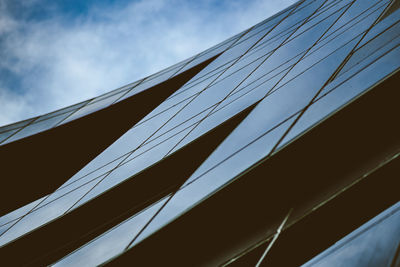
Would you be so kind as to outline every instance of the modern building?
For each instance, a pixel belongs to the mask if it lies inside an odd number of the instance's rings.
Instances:
[[[3,266],[37,265],[76,266],[106,265],[153,266],[363,266],[400,266],[400,110],[399,106],[400,92],[400,0],[302,0],[270,18],[197,55],[148,77],[100,96],[57,111],[0,128],[1,185],[0,190],[0,259]]]

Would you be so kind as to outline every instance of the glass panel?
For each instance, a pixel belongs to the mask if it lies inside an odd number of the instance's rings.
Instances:
[[[74,202],[78,198],[84,195],[87,191],[96,181],[94,181],[82,187],[65,197],[59,199],[42,208],[30,213],[24,217],[9,230],[3,234],[0,238],[0,246],[4,245],[18,237],[29,232],[34,229],[52,220],[57,217],[62,215]]]
[[[119,88],[106,93],[94,98],[91,102],[92,103],[96,102],[103,99],[110,97],[118,93],[123,92],[127,92],[139,84],[144,80],[142,79],[124,86],[123,86]]]
[[[240,35],[236,35],[235,38],[230,38],[226,41],[223,42],[223,43],[216,46],[211,49],[206,50],[205,52],[201,53],[197,56],[179,71],[176,75],[177,75],[199,64],[216,55],[219,53],[223,52],[227,49],[233,44],[240,38]]]
[[[15,129],[19,129],[19,128],[23,127],[32,121],[36,119],[37,118],[33,118],[26,120],[22,121],[7,125],[0,127],[0,133],[11,130]]]
[[[55,126],[61,121],[72,113],[73,111],[68,112],[70,113],[66,113],[44,120],[39,121],[41,122],[36,122],[36,121],[30,124],[3,142],[6,143],[11,142],[34,134],[47,130]]]
[[[4,140],[12,135],[20,129],[13,129],[15,130],[11,130],[3,132],[0,133],[0,143]]]
[[[398,21],[399,19],[400,14],[400,10],[398,10],[394,12],[394,13],[382,20],[371,29],[360,44],[360,46],[364,45],[365,43],[369,41],[380,33],[386,29],[391,25],[392,25]]]
[[[163,103],[155,109],[137,124],[123,135],[82,169],[71,178],[66,184],[78,179],[83,176],[87,175],[101,167],[118,158],[121,158],[118,163],[122,161],[121,156],[131,152],[141,146],[151,134],[155,133],[160,127],[187,103],[188,100],[167,110],[163,110]],[[106,168],[111,169],[112,165]]]
[[[365,29],[365,25],[371,25],[373,18],[370,17],[375,16],[379,14],[382,10],[385,4],[381,1],[374,4],[361,12],[357,12],[349,17],[349,13],[352,9],[348,10],[345,14],[346,16],[342,17],[340,21],[339,20],[335,26],[331,29],[329,31],[320,41],[320,43],[325,44],[332,42],[332,40],[336,38],[340,35],[346,38],[353,38],[349,36],[361,35],[363,30],[359,30],[359,24],[364,25],[362,29]],[[345,20],[349,18],[348,22]]]
[[[165,81],[174,76],[179,69],[174,68],[161,74],[151,78],[150,77],[146,79],[141,83],[136,86],[118,100],[119,101],[128,98],[154,86],[164,81]]]
[[[151,143],[136,150],[131,155],[129,159],[127,160],[110,174],[108,172],[115,168],[122,161],[124,156],[103,168],[100,168],[85,175],[68,181],[60,188],[50,195],[34,209],[37,212],[46,212],[41,210],[51,209],[54,202],[67,201],[62,199],[68,199],[70,206],[65,208],[64,213],[67,208],[76,207],[85,202],[102,193],[106,190],[112,187],[160,160],[169,151],[172,146],[190,130],[190,128],[188,128],[183,131],[160,138],[155,144]],[[81,200],[79,199],[84,195],[75,192],[77,191],[81,192],[82,188],[86,188],[87,195]],[[52,216],[51,218],[53,219],[62,214]],[[45,220],[40,222],[41,224],[47,222]],[[34,227],[41,225],[38,222]],[[145,126],[142,130],[146,130]],[[126,154],[126,156],[131,154]],[[93,185],[89,187],[88,185]]]
[[[246,65],[251,63],[268,53],[269,51],[278,46],[285,36],[286,36],[290,33],[288,32],[284,35],[278,35],[277,37],[269,38],[267,43],[263,45],[262,50],[259,49],[255,51],[244,56],[242,61],[229,69],[229,71],[224,74],[225,78],[235,72],[241,69]],[[233,62],[236,60],[231,57],[227,57],[228,53],[227,52],[213,62],[206,68],[202,71],[209,73],[204,77],[211,77],[208,75],[215,75],[216,72],[210,71],[208,70],[213,69],[213,65],[217,66],[220,62],[224,62],[222,66],[229,66],[226,62]],[[253,43],[258,40],[261,34],[254,34],[254,29],[245,36],[246,37],[241,38],[239,42],[241,45],[245,39],[247,43],[250,37]],[[189,89],[188,86],[190,87],[191,91],[193,91],[193,86],[189,86],[195,81],[200,77],[204,76],[202,72],[200,74],[187,83],[181,90],[175,93],[175,96]],[[237,48],[235,47],[231,49],[238,49],[243,52],[247,51],[242,48]],[[268,23],[268,28],[265,24],[264,26],[269,29],[274,25]],[[223,61],[223,57],[228,58],[228,60]],[[279,32],[280,28],[273,31],[275,32]],[[278,20],[278,18],[282,19],[283,17],[276,16]],[[267,44],[270,49],[265,49]],[[307,5],[304,3],[302,8]],[[251,58],[249,58],[249,54],[251,54]],[[219,67],[215,67],[215,69],[219,69]],[[224,78],[220,78],[220,82]],[[311,3],[307,3],[308,6]],[[303,20],[299,20],[300,23]],[[249,47],[248,45],[251,43],[244,47]],[[237,56],[241,56],[238,53]],[[219,70],[220,73],[223,70]],[[287,27],[285,24],[284,28]],[[292,26],[288,28],[293,28]],[[258,52],[257,54],[253,53]],[[270,36],[271,34],[267,35]]]
[[[15,220],[19,218],[28,212],[44,199],[44,197],[42,198],[37,200],[26,205],[7,214],[1,217],[0,218],[0,227],[2,227],[6,224],[8,224],[7,230],[11,225],[8,223],[15,222]],[[1,232],[0,234],[1,236]]]
[[[388,266],[396,266],[391,264],[395,257],[396,251],[400,244],[400,202],[399,202],[342,239],[322,253],[302,266],[311,266],[315,267],[320,266]]]
[[[327,13],[327,17],[322,17],[310,25],[311,21],[297,30],[293,37],[292,37],[272,55],[267,59],[266,63],[261,66],[243,83],[243,87],[262,77],[266,73],[271,72],[275,67],[280,65],[289,59],[295,57],[312,46],[323,33],[336,21],[340,14],[344,11],[344,7],[338,11],[340,12],[332,13]],[[311,66],[314,62],[310,61],[311,57],[307,60],[303,60],[292,69],[291,69],[289,74],[283,78],[282,83],[286,82],[303,71],[306,67]],[[275,86],[271,86],[271,90]],[[309,61],[305,63],[304,61]]]
[[[265,45],[274,40],[283,36],[284,36],[288,35],[296,30],[301,24],[305,20],[301,20],[296,23],[292,25],[288,28],[278,33],[274,32],[275,33],[271,34],[265,38],[250,51],[249,54],[251,54],[262,49],[263,51],[265,46]],[[337,10],[347,4],[345,1],[341,0],[339,1],[333,1],[329,2],[330,4],[326,4],[321,8],[310,18],[309,19],[309,23],[315,24],[315,22],[327,17],[327,14],[332,14],[332,10],[333,11]]]
[[[201,105],[201,102],[206,102],[214,97],[218,97],[215,92],[215,91],[220,94],[219,99],[221,99],[233,89],[239,83],[248,78],[247,75],[250,73],[260,65],[265,57],[253,63],[244,67],[240,67],[242,66],[238,63],[242,63],[243,61],[238,62],[232,69],[238,69],[243,72],[246,76],[238,77],[240,79],[237,79],[232,73],[230,77],[223,80],[219,80],[215,83],[213,87],[220,86],[220,87],[217,89],[211,87],[196,99],[194,103],[198,103],[198,105]],[[195,110],[199,110],[198,106],[193,107],[194,104],[191,104],[188,108],[179,114],[174,120],[182,121],[182,117],[185,117],[185,112],[187,113]],[[304,35],[303,34],[304,40],[298,37],[297,41],[302,44],[307,45],[304,41],[305,40],[311,42],[310,37],[315,36],[317,31],[308,31],[308,33]],[[319,23],[317,28],[321,31],[327,27],[326,24],[330,24],[337,18],[333,17],[328,19],[323,23]],[[265,70],[261,67],[256,71],[264,74]],[[274,64],[265,64],[270,68],[266,70],[271,72],[270,65]],[[293,50],[289,45],[288,51]],[[239,71],[234,74],[238,76]],[[223,86],[220,85],[221,82],[224,82]],[[282,49],[286,49],[286,46],[281,48]],[[226,90],[227,87],[230,90]],[[236,78],[234,81],[233,78]],[[253,74],[251,78],[254,76]],[[229,84],[226,83],[229,82]],[[214,101],[216,103],[218,102]]]
[[[63,197],[69,197],[69,195],[81,187],[93,181],[98,181],[106,175],[107,173],[118,165],[122,159],[122,156],[119,161],[116,160],[104,166],[101,166],[97,169],[91,172],[86,175],[84,175],[73,181],[68,181],[62,186],[52,193],[40,199],[40,201],[34,201],[38,203],[33,206],[31,203],[19,209],[18,215],[15,218],[21,217],[31,210],[31,206],[33,209],[33,211],[40,209],[57,200]],[[10,213],[2,217],[12,216]],[[1,223],[1,217],[0,220]]]
[[[88,100],[62,109],[61,109],[54,112],[49,113],[39,117],[35,122],[39,122],[43,120],[45,120],[49,118],[55,117],[55,116],[67,113],[70,113],[70,111],[73,111],[78,109],[83,106],[87,104],[90,100]]]
[[[1,225],[0,226],[0,235],[2,234],[11,226],[12,222],[9,223]]]
[[[167,197],[158,202],[117,226],[73,252],[54,264],[53,266],[96,266],[101,264],[123,252],[124,250],[132,239],[154,215],[165,202]]]
[[[378,12],[373,14],[375,15],[370,15],[371,19],[362,23],[356,31],[359,33],[369,28],[375,20],[376,20],[387,5],[389,0],[373,0],[369,1],[355,1],[348,10],[342,17],[330,30],[330,32],[334,32],[345,25],[350,21],[358,16],[362,16],[362,14],[370,10],[378,8],[383,8]]]
[[[174,72],[172,73],[177,72],[192,60],[197,56],[193,56],[175,64],[160,71],[150,75],[149,76],[145,78],[145,82],[150,81],[156,78],[158,79],[159,77],[165,75],[163,74]]]
[[[48,204],[58,200],[61,198],[69,198],[72,200],[71,194],[72,194],[77,190],[78,190],[82,187],[86,186],[89,183],[95,183],[99,181],[103,178],[104,178],[107,173],[102,173],[101,175],[97,175],[97,177],[89,177],[93,179],[88,179],[88,177],[84,177],[87,179],[81,179],[67,186],[63,186],[47,196],[46,197],[43,202],[40,203],[34,210],[35,210],[46,207]],[[76,196],[79,197],[79,195]]]
[[[282,74],[271,79],[263,84],[257,88],[259,90],[248,91],[244,90],[240,91],[236,94],[232,94],[232,97],[228,98],[215,109],[209,116],[199,123],[197,127],[177,146],[170,153],[179,149],[190,142],[194,140],[208,131],[219,125],[236,114],[253,104],[260,100],[264,96],[266,91],[281,78]]]
[[[264,133],[267,132],[282,121],[298,111],[310,102],[312,98],[326,81],[356,43],[356,40],[353,41],[339,49],[314,66],[310,66],[303,74],[282,85],[264,99],[258,105],[224,142],[210,157],[225,158]]]
[[[179,90],[179,93],[172,97],[166,100],[160,105],[160,110],[162,105],[163,110],[164,109],[168,108],[169,106],[173,106],[179,103],[179,102],[188,100],[195,97],[204,89],[211,84],[211,83],[216,77],[217,76],[212,76],[207,79],[194,83],[190,86],[187,86],[180,88],[184,90]]]
[[[367,90],[399,68],[400,68],[400,63],[398,59],[400,56],[400,47],[397,47],[381,58],[374,63],[369,65],[363,70],[355,75],[347,77],[344,75],[330,83],[322,92],[317,102],[312,105],[303,115],[301,118],[291,130],[280,145],[282,146],[321,120],[334,112]]]
[[[64,124],[76,119],[97,111],[97,110],[105,108],[112,104],[123,95],[126,93],[123,91],[108,97],[100,100],[94,99],[89,103],[78,110],[62,122],[62,124]]]
[[[301,12],[294,13],[285,19],[279,24],[277,26],[270,29],[265,33],[260,33],[250,38],[252,42],[250,46],[243,47],[246,49],[241,48],[240,51],[242,54],[246,52],[248,48],[254,45],[258,41],[269,38],[269,36],[273,36],[275,34],[285,30],[290,27],[294,24],[307,18],[315,12],[317,8],[319,8],[321,4],[317,1],[318,2],[313,2],[305,7],[303,9]],[[269,51],[274,52],[279,46],[282,42],[277,41],[269,44],[269,48],[267,48],[260,50],[261,54],[265,54]],[[221,76],[220,80],[229,75],[237,69],[241,67],[243,63],[239,62],[234,66]],[[221,55],[221,57],[231,55],[229,54],[234,52],[227,51],[226,54]],[[271,63],[270,54],[268,60],[268,65]],[[279,40],[285,40],[282,35]],[[254,56],[261,56],[256,52]],[[282,61],[288,57],[279,59]],[[246,59],[248,61],[252,59]],[[234,48],[237,49],[237,47]]]
[[[200,112],[224,99],[235,87],[238,83],[247,78],[248,73],[258,66],[262,61],[261,59],[245,67],[228,78],[207,88],[198,89],[201,93],[199,94],[181,111],[171,120],[158,132],[161,133],[167,131],[194,116]]]
[[[397,23],[376,37],[365,44],[361,47],[357,49],[338,75],[339,76],[353,67],[358,64],[364,65],[367,64],[369,60],[366,60],[368,57],[373,58],[372,54],[379,54],[375,52],[388,44],[388,43],[392,43],[392,45],[395,45],[399,42],[393,40],[400,35],[400,24],[398,21]],[[380,51],[385,51],[384,49]]]
[[[138,150],[133,154],[120,166],[114,170],[81,200],[77,204],[76,206],[82,205],[84,203],[114,186],[129,178],[134,179],[133,175],[139,172],[161,160],[176,142],[186,134],[192,128],[189,128],[168,139],[160,141],[161,142],[149,148]]]
[[[293,120],[288,120],[283,124],[246,147],[237,153],[232,155],[228,158],[220,159],[210,156],[206,161],[212,161],[213,168],[208,168],[209,164],[202,164],[194,173],[190,179],[191,183],[185,183],[160,212],[131,245],[131,247],[138,243],[197,204],[202,201],[215,192],[228,184],[244,170],[251,166],[258,160],[262,159],[270,150],[286,129]]]

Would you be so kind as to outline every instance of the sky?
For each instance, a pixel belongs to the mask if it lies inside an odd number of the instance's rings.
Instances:
[[[297,0],[121,0],[16,0],[0,0],[0,126],[50,112],[102,94],[144,77],[185,59],[214,45],[244,30],[293,4]]]

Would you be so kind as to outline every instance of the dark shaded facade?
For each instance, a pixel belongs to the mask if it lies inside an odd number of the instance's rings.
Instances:
[[[400,136],[398,100],[400,96],[400,13],[398,0],[303,0],[218,45],[160,72],[96,98],[47,114],[0,128],[0,156],[3,172],[1,192],[0,237],[0,259],[8,265],[63,265],[82,266],[101,265],[166,266],[400,266],[400,260],[400,161]]]

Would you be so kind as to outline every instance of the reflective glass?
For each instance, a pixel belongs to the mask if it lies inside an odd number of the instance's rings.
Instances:
[[[127,220],[95,239],[58,261],[52,266],[95,266],[99,265],[123,252],[124,250],[132,239],[143,227],[159,209],[163,205],[167,198],[165,198]]]
[[[398,41],[393,40],[400,36],[400,22],[396,23],[387,29],[379,35],[372,39],[356,50],[338,75],[339,76],[353,67],[358,64],[368,64],[368,58],[373,59],[373,54],[378,55],[377,50],[379,50],[383,47],[390,43],[395,46],[398,42]],[[380,51],[385,51],[384,49]]]
[[[312,66],[301,75],[282,85],[260,102],[257,106],[248,116],[221,145],[206,161],[214,162],[211,158],[224,159],[245,145],[271,129],[280,122],[292,115],[308,104],[324,83],[330,76],[336,68],[355,44],[356,39],[349,43],[327,57],[316,65]]]
[[[400,244],[400,201],[393,206],[368,222],[342,239],[322,253],[302,266],[306,267],[329,266],[358,266],[362,267],[377,266],[387,267],[396,266],[393,261],[396,254],[396,250]]]
[[[140,146],[148,139],[151,134],[156,133],[159,128],[172,116],[181,109],[183,105],[187,103],[186,101],[160,113],[159,110],[163,110],[161,105],[150,113],[140,122],[128,131],[87,165],[73,176],[67,183],[69,183],[96,170],[100,167],[105,165],[114,160],[121,157],[122,155],[126,155]],[[124,157],[117,161],[121,162]],[[113,168],[111,165],[107,169]]]
[[[138,85],[139,84],[144,80],[142,79],[124,86],[121,87],[106,93],[96,97],[90,101],[92,102],[90,103],[98,102],[96,101],[102,100],[106,98],[111,97],[116,94],[119,93],[123,92],[127,92],[131,89]]]
[[[15,130],[10,130],[3,132],[0,133],[0,143],[2,143],[2,141],[8,138],[19,130],[20,129],[13,129]]]
[[[364,45],[367,42],[373,38],[378,34],[388,27],[390,25],[391,25],[397,21],[398,21],[400,13],[400,9],[393,11],[394,12],[389,14],[391,15],[385,16],[384,15],[384,19],[379,20],[379,21],[368,33],[360,44],[360,46]],[[387,12],[384,14],[388,14]]]
[[[180,67],[168,69],[168,70],[153,77],[153,76],[147,78],[137,85],[130,90],[120,98],[119,97],[118,101],[128,98],[154,86],[169,79],[170,78],[176,75],[181,66]]]
[[[76,200],[76,198],[83,196],[87,191],[96,181],[94,181],[76,190],[72,193],[65,197],[59,199],[49,204],[44,208],[38,209],[28,214],[19,221],[9,230],[0,236],[0,246],[5,244],[24,234],[29,232],[34,229],[50,221],[63,214]]]
[[[4,244],[60,216],[72,207],[78,206],[138,173],[222,123],[247,107],[260,101],[255,108],[196,171],[134,243],[138,243],[158,229],[230,182],[258,161],[267,157],[298,114],[315,96],[360,39],[362,32],[367,30],[387,6],[389,0],[356,1],[346,10],[352,1],[338,0],[321,1],[305,0],[208,50],[148,77],[90,100],[37,118],[35,122],[19,131],[20,127],[33,121],[29,120],[0,128],[0,142],[15,132],[7,141],[12,141],[53,127],[61,121],[65,123],[125,99],[164,81],[198,64],[220,52],[225,51],[205,68],[77,173],[56,191],[45,198],[29,204],[0,218],[0,244]],[[397,11],[378,24],[366,36],[338,76],[323,89],[318,99],[304,114],[278,147],[284,145],[302,132],[356,97],[399,67],[399,25],[386,30],[394,21],[393,16]],[[120,253],[146,222],[138,215],[128,220],[130,225],[135,225],[130,235],[122,235],[128,226],[124,223],[65,258],[58,263],[83,264],[100,263]],[[149,209],[148,215],[143,215],[147,221],[159,206],[158,202]],[[28,212],[31,212],[8,231],[11,223]],[[110,250],[110,242],[117,244]]]
[[[137,150],[126,162],[109,174],[108,172],[117,166],[122,161],[124,157],[117,160],[103,168],[93,170],[89,173],[79,172],[80,176],[76,175],[68,181],[62,187],[51,194],[35,208],[33,214],[47,214],[40,219],[34,219],[34,223],[25,222],[24,226],[28,229],[25,231],[15,230],[16,234],[12,236],[14,238],[45,223],[49,220],[53,219],[61,215],[66,211],[73,207],[75,208],[115,185],[123,181],[147,167],[155,163],[163,157],[179,139],[183,137],[191,128],[188,128],[178,134],[170,136],[164,136],[160,141]],[[100,167],[98,160],[92,167]],[[57,213],[53,211],[55,206],[59,209]],[[142,129],[146,132],[146,126]],[[23,221],[29,220],[29,216]],[[79,199],[85,195],[82,200]],[[14,226],[16,227],[23,222]],[[92,161],[89,165],[93,164]],[[148,135],[148,133],[144,137]]]
[[[3,142],[5,143],[11,142],[31,135],[32,135],[49,129],[55,126],[61,121],[71,114],[74,111],[69,111],[68,113],[64,113],[60,115],[49,118],[38,122],[36,121],[28,125],[12,136],[8,139]]]
[[[179,149],[194,140],[208,131],[219,125],[236,114],[253,104],[260,100],[264,96],[266,91],[281,78],[282,74],[271,79],[263,84],[257,88],[259,90],[246,91],[248,90],[239,91],[235,94],[234,94],[229,98],[225,100],[210,114],[196,125],[196,128],[183,140],[174,149],[171,153]]]
[[[131,245],[131,247],[135,245],[179,216],[209,196],[229,183],[243,171],[255,163],[255,161],[260,160],[263,156],[269,152],[273,145],[280,137],[293,120],[289,120],[278,127],[246,147],[242,150],[228,158],[221,161],[213,161],[214,167],[210,169],[202,167],[204,164],[199,167],[190,178],[191,183],[185,183],[160,212]]]
[[[114,186],[129,178],[133,176],[131,179],[135,179],[134,175],[157,162],[163,158],[176,142],[186,134],[190,129],[189,128],[168,139],[162,141],[162,143],[155,145],[149,150],[141,151],[138,155],[133,154],[120,166],[114,170],[108,175],[95,187],[83,198],[77,203],[77,207],[78,206],[88,201],[94,197],[100,194]]]
[[[177,74],[179,74],[197,65],[218,54],[223,52],[236,42],[240,38],[240,34],[233,37],[235,38],[230,38],[222,43],[216,46],[201,53],[197,56],[180,70],[179,70]]]
[[[27,120],[26,120],[11,124],[0,127],[0,133],[1,133],[15,129],[17,129],[21,128],[25,126],[37,118],[32,118]]]
[[[330,26],[335,22],[343,10],[343,6],[338,12],[334,13],[333,9],[326,17],[322,17],[313,24],[307,23],[298,29],[284,45],[278,49],[267,59],[266,63],[261,66],[243,83],[243,87],[262,76],[266,73],[272,71],[275,67],[280,65],[287,60],[297,56],[300,53],[311,47],[326,30]],[[312,62],[304,63],[302,61],[292,69],[290,69],[289,75],[285,76],[282,81],[283,83],[289,80],[305,69],[307,66],[311,66]]]
[[[7,230],[11,225],[8,223],[14,222],[19,218],[28,212],[40,203],[44,198],[42,198],[28,204],[5,215],[0,217],[0,227],[2,227],[7,224],[8,224]],[[1,236],[1,232],[0,234]]]
[[[330,32],[333,32],[347,24],[350,21],[358,16],[362,15],[364,13],[377,8],[382,8],[379,13],[374,13],[374,15],[369,15],[372,17],[371,20],[363,22],[356,31],[359,33],[364,30],[368,29],[373,22],[377,19],[384,9],[388,4],[390,0],[373,0],[369,1],[355,1],[348,10],[342,17],[330,30]]]
[[[400,68],[400,63],[398,59],[400,56],[400,47],[397,47],[361,71],[356,73],[351,76],[344,75],[335,80],[324,89],[315,103],[307,110],[285,138],[281,145],[282,146],[322,119],[331,114],[370,88],[372,88],[375,84]]]
[[[86,105],[82,107],[75,112],[70,116],[63,121],[62,120],[62,124],[68,123],[68,122],[84,116],[94,112],[100,109],[106,108],[107,107],[112,104],[118,99],[126,93],[123,91],[107,97],[100,100],[94,99]]]
[[[2,234],[11,226],[12,222],[9,222],[9,223],[1,225],[0,226],[0,235]]]
[[[66,113],[70,113],[70,111],[73,111],[78,109],[83,106],[89,102],[89,100],[76,104],[62,109],[61,109],[57,111],[46,114],[39,117],[38,118],[35,122],[39,122],[43,120],[45,120],[49,118],[56,117],[54,116],[60,115]]]

